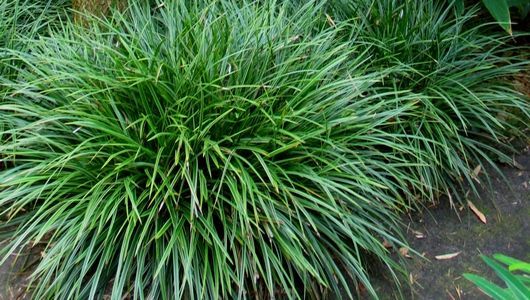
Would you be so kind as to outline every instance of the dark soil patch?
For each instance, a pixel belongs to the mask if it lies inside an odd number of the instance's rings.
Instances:
[[[404,282],[403,295],[405,299],[489,299],[468,281],[462,277],[462,273],[478,273],[495,281],[495,277],[479,257],[480,254],[489,255],[501,253],[530,262],[530,151],[515,158],[518,168],[501,167],[505,180],[500,175],[493,178],[491,189],[485,189],[480,193],[480,197],[469,195],[468,199],[487,217],[487,224],[483,224],[468,208],[457,204],[455,208],[451,208],[448,201],[442,201],[440,205],[421,214],[407,219],[408,229],[407,237],[412,248],[422,254],[424,258],[414,257],[407,261],[411,286]],[[376,279],[377,289],[382,299],[396,299],[398,295],[389,279],[382,277]],[[434,256],[458,252],[461,253],[454,258],[446,260],[436,260]]]
[[[26,291],[29,283],[29,273],[23,271],[23,266],[32,264],[27,260],[38,258],[39,253],[29,252],[31,253],[18,256],[13,255],[8,258],[5,263],[0,265],[0,300],[19,300],[28,299]],[[5,246],[0,242],[0,247]]]

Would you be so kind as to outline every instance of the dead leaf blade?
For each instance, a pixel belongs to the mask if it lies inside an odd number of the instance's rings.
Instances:
[[[453,258],[461,254],[461,251],[453,253],[452,253],[440,255],[435,256],[435,259],[440,260],[448,260]]]
[[[399,250],[400,255],[406,258],[412,258],[409,254],[409,249],[405,247],[401,247]]]
[[[482,223],[486,224],[487,222],[486,216],[470,201],[468,200],[467,202],[468,206],[471,210],[479,219]]]

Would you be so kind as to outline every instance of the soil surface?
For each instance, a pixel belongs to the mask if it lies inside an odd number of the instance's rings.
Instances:
[[[27,256],[19,256],[18,259],[15,255],[11,255],[4,264],[0,264],[0,300],[18,300],[27,299],[25,291],[28,285],[28,274],[23,272],[22,267],[27,261]],[[0,243],[0,247],[5,246]],[[38,253],[33,255],[37,257]],[[2,256],[0,259],[4,259]]]
[[[405,220],[408,225],[407,236],[410,246],[424,257],[413,256],[407,260],[410,286],[405,282],[401,292],[405,299],[489,299],[468,281],[462,277],[462,273],[477,273],[500,284],[493,273],[480,258],[481,254],[489,256],[497,252],[530,262],[530,152],[527,148],[526,154],[515,157],[516,167],[501,166],[502,175],[493,176],[491,188],[482,190],[479,197],[471,194],[467,197],[486,218],[486,224],[482,223],[477,216],[468,207],[457,204],[452,209],[447,201],[443,201],[436,207],[432,208],[417,216],[409,217]],[[394,299],[399,298],[391,280],[384,277],[376,279],[377,290],[382,299]],[[458,253],[455,258],[438,261],[435,256]]]

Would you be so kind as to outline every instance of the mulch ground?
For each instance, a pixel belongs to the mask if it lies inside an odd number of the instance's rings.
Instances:
[[[407,261],[410,274],[409,279],[410,287],[405,282],[402,293],[405,299],[489,299],[468,281],[462,277],[462,273],[477,273],[499,283],[493,273],[480,258],[481,254],[489,256],[496,253],[501,253],[530,262],[530,149],[525,154],[515,157],[517,167],[500,166],[504,176],[498,175],[493,179],[491,189],[484,189],[479,196],[468,195],[468,198],[486,218],[485,225],[466,205],[450,207],[449,201],[441,201],[439,205],[419,215],[408,217],[405,221],[408,226],[407,236],[411,247],[423,255],[423,258],[412,255]],[[396,299],[397,293],[393,288],[390,278],[381,275],[375,282],[382,299]],[[447,254],[459,254],[452,258],[439,260],[435,257]]]

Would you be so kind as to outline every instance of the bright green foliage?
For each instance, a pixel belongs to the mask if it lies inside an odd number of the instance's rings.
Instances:
[[[0,77],[5,78],[15,76],[17,73],[16,62],[13,61],[12,50],[24,51],[28,51],[28,41],[36,37],[41,33],[45,32],[46,28],[55,25],[60,18],[62,9],[65,0],[48,1],[46,0],[2,0],[0,3]],[[0,96],[3,88],[0,84]]]
[[[0,47],[2,49],[15,47],[17,43],[20,43],[19,34],[24,33],[31,38],[34,34],[40,27],[45,25],[42,19],[42,15],[39,16],[39,11],[44,8],[31,1],[7,0],[0,2]]]
[[[504,79],[524,69],[528,61],[515,57],[507,58],[509,38],[493,34],[482,34],[479,28],[468,28],[464,25],[473,17],[473,10],[455,19],[451,8],[429,1],[410,1],[383,0],[375,2],[362,0],[354,6],[338,7],[335,14],[339,20],[344,19],[352,28],[350,38],[354,44],[361,44],[371,56],[370,62],[375,71],[387,70],[389,74],[380,85],[408,100],[417,101],[414,112],[398,119],[396,125],[386,130],[406,135],[407,143],[427,153],[429,165],[420,164],[408,174],[425,185],[417,193],[428,199],[436,199],[442,192],[455,191],[464,180],[475,189],[476,183],[472,170],[479,164],[489,164],[495,169],[495,160],[511,161],[506,141],[512,136],[521,133],[512,125],[517,124],[527,127],[530,109],[527,101],[506,84],[502,83]],[[414,161],[415,157],[407,157],[406,161]],[[396,95],[390,94],[387,98],[394,99]]]
[[[131,6],[129,19],[118,17],[87,30],[71,27],[35,43],[31,54],[19,53],[19,59],[26,62],[18,81],[5,83],[12,91],[0,106],[0,122],[5,129],[0,154],[8,168],[0,171],[0,202],[3,217],[10,220],[0,228],[13,239],[7,252],[14,252],[21,246],[46,241],[47,246],[36,270],[36,298],[77,299],[101,295],[107,288],[116,300],[129,293],[139,298],[169,299],[175,296],[194,299],[248,297],[257,292],[273,294],[279,292],[293,298],[320,292],[317,283],[337,291],[343,286],[351,294],[348,277],[359,279],[373,294],[362,257],[373,255],[389,267],[397,268],[382,243],[384,239],[398,243],[399,227],[396,220],[402,188],[410,182],[401,169],[408,164],[396,155],[416,151],[410,146],[398,142],[402,135],[382,131],[415,105],[413,100],[382,101],[379,91],[371,86],[382,80],[384,74],[365,72],[367,57],[348,44],[336,42],[337,28],[311,33],[318,9],[308,5],[287,19],[283,7],[250,5],[237,7],[227,2],[217,6],[185,5],[176,1],[168,1],[154,13],[149,7]]]
[[[511,35],[512,33],[512,24],[510,10],[512,8],[516,8],[520,13],[522,18],[525,18],[528,14],[530,10],[530,0],[482,0],[483,5],[485,6],[492,16],[497,23],[507,32]],[[463,11],[464,5],[464,0],[455,0],[455,4],[459,11]]]
[[[488,10],[496,21],[498,22],[501,27],[511,34],[512,32],[511,25],[511,21],[509,7],[508,0],[483,0],[483,4]]]
[[[463,27],[471,14],[453,20],[449,10],[426,1],[361,0],[355,3],[311,1],[294,5],[291,1],[169,1],[152,6],[134,4],[123,15],[116,13],[107,20],[97,20],[87,29],[69,23],[37,39],[28,39],[32,51],[10,51],[17,75],[0,77],[5,92],[0,107],[0,191],[0,237],[11,239],[5,255],[42,242],[46,248],[34,274],[34,298],[80,299],[104,296],[156,299],[253,298],[259,296],[299,298],[342,290],[350,296],[356,293],[349,280],[362,284],[375,296],[368,274],[368,258],[374,258],[392,271],[401,270],[382,243],[386,240],[401,247],[399,212],[454,189],[463,177],[474,183],[472,172],[477,163],[491,163],[498,158],[505,159],[504,134],[520,134],[509,120],[528,122],[529,105],[503,80],[525,67],[516,57],[504,58],[504,40]]]
[[[19,44],[22,42],[18,39],[18,35],[22,32],[26,32],[31,37],[37,29],[35,27],[41,22],[23,22],[22,19],[27,16],[32,8],[28,3],[22,3],[17,0],[13,0],[11,1],[4,1],[0,2],[0,76],[7,77],[9,71],[7,66],[10,56],[8,52],[11,49],[23,47]],[[3,88],[0,85],[0,94]]]
[[[501,254],[495,254],[492,259],[482,255],[481,257],[505,284],[506,288],[501,287],[490,281],[480,276],[472,274],[464,274],[465,278],[471,281],[481,289],[486,294],[496,300],[526,300],[530,299],[530,264]]]

